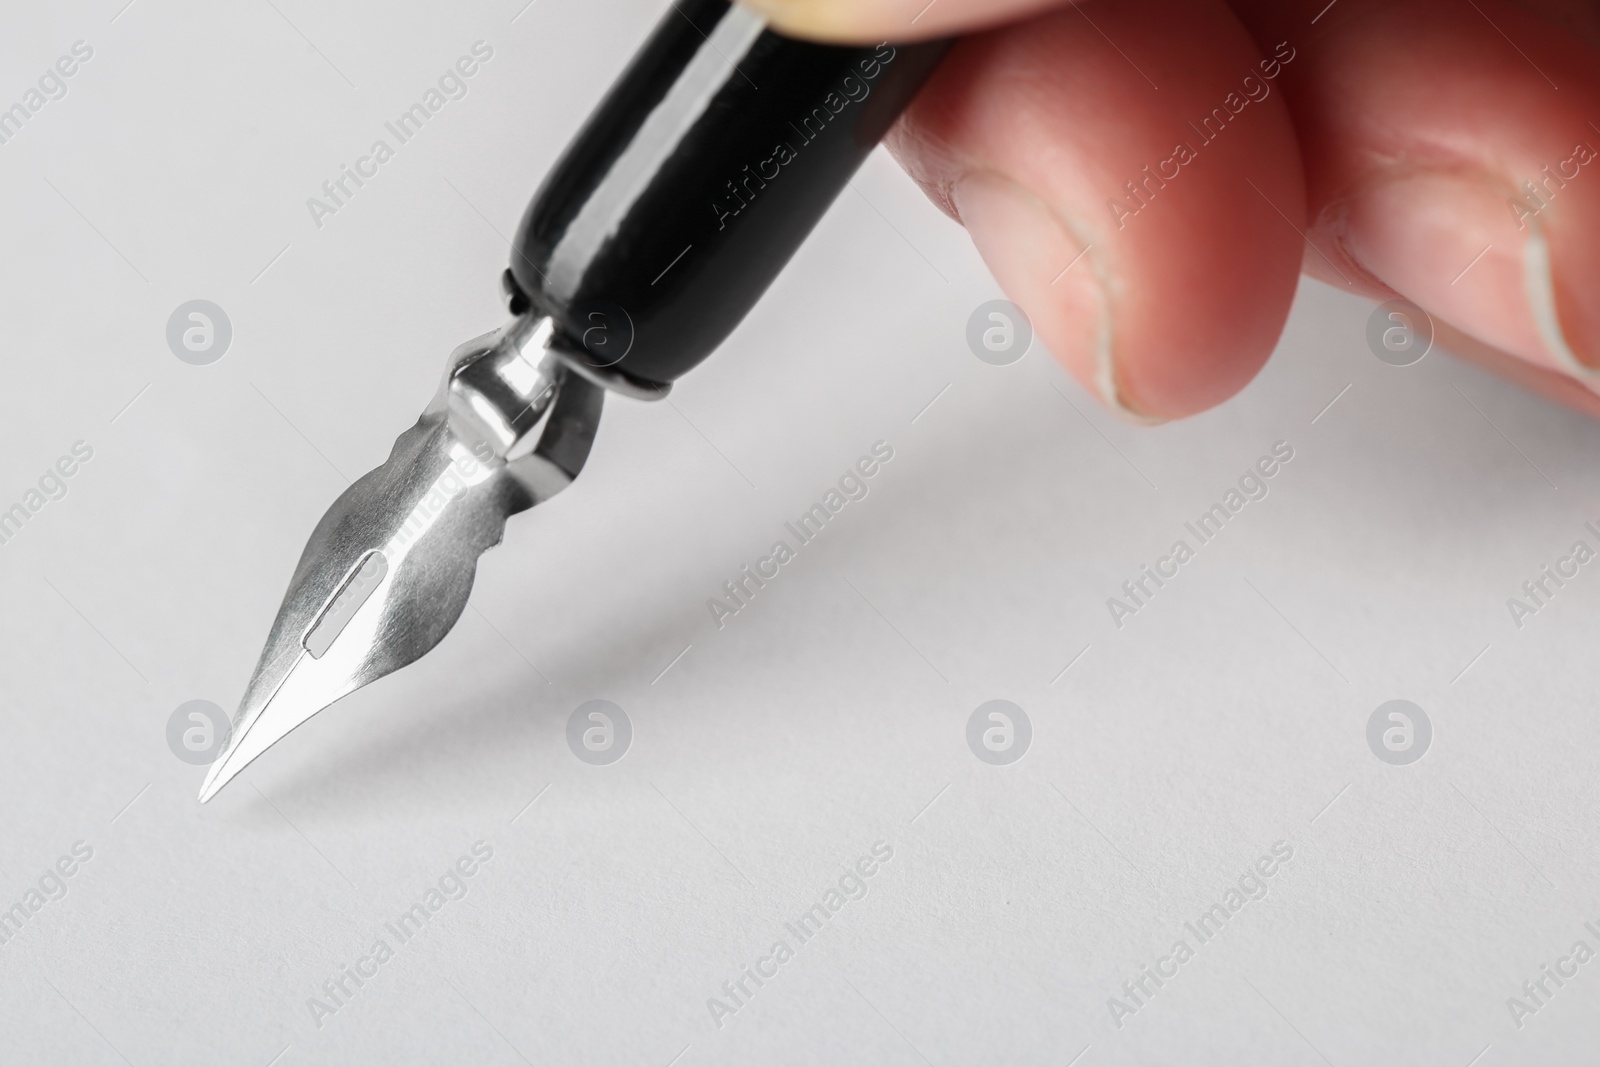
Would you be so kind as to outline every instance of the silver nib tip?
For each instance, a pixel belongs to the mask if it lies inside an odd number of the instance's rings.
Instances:
[[[198,799],[206,803],[253,760],[309,718],[354,691],[411,663],[435,647],[451,629],[468,603],[479,555],[500,542],[508,517],[542,502],[572,483],[587,459],[599,418],[604,390],[568,369],[567,357],[554,352],[551,320],[524,317],[455,351],[438,395],[417,424],[399,437],[387,461],[349,487],[325,514],[308,542],[233,723],[228,745],[207,774]]]

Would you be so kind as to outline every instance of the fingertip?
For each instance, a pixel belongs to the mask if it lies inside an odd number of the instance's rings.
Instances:
[[[886,41],[907,42],[969,32],[995,26],[1070,0],[871,0],[739,0],[770,20],[776,30],[796,37],[836,43],[870,44]]]
[[[1369,278],[1467,332],[1485,347],[1578,380],[1580,390],[1600,381],[1600,306],[1591,295],[1600,279],[1600,203],[1593,121],[1600,95],[1593,43],[1600,25],[1589,4],[1481,1],[1481,9],[1434,0],[1390,0],[1381,4],[1345,5],[1319,27],[1319,36],[1285,78],[1307,167],[1310,241],[1346,262],[1360,289]],[[1274,0],[1235,0],[1263,39],[1292,32],[1298,6]]]
[[[892,146],[919,185],[963,222],[1001,287],[1032,318],[1038,336],[1075,377],[1120,415],[1146,424],[1190,416],[1227,400],[1252,379],[1273,350],[1292,301],[1301,264],[1304,191],[1288,117],[1276,98],[1250,107],[1215,142],[1190,151],[1181,171],[1173,161],[1175,143],[1198,138],[1185,121],[1222,101],[1257,59],[1254,46],[1222,5],[1196,5],[1170,0],[1129,0],[1096,11],[1097,27],[1066,11],[961,42],[907,117]]]
[[[746,6],[768,19],[775,30],[797,37],[826,41],[850,41],[860,36],[866,22],[852,5],[838,3],[831,0],[739,0]]]

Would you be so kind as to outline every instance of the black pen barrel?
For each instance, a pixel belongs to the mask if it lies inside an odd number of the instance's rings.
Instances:
[[[560,331],[593,362],[647,383],[668,384],[707,358],[745,317],[932,72],[947,43],[845,47],[797,41],[774,32],[745,8],[720,0],[678,0],[553,169],[523,217],[513,251],[510,275],[533,308],[554,318]]]

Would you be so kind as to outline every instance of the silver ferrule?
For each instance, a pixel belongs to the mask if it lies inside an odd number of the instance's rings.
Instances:
[[[548,350],[555,333],[552,319],[524,315],[512,320],[498,332],[464,346],[453,356],[441,392],[452,432],[484,460],[514,463],[532,453],[539,442],[541,425],[554,403],[568,371],[566,363]]]

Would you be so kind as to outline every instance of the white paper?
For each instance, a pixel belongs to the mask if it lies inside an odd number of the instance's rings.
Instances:
[[[203,808],[194,799],[204,772],[168,750],[167,719],[187,700],[238,701],[305,537],[348,480],[377,465],[427,401],[450,349],[503,320],[496,282],[526,198],[657,14],[652,2],[418,5],[114,4],[6,13],[4,103],[81,39],[94,55],[0,152],[5,423],[0,429],[0,509],[21,501],[78,441],[93,453],[0,549],[0,906],[25,905],[0,953],[0,1062],[23,1064],[1059,1064],[1590,1063],[1600,961],[1557,984],[1544,977],[1580,940],[1600,951],[1593,760],[1600,563],[1588,564],[1521,620],[1507,604],[1582,541],[1600,548],[1600,428],[1435,352],[1407,369],[1381,364],[1367,347],[1368,304],[1306,282],[1282,345],[1258,381],[1219,411],[1154,431],[1118,423],[1038,348],[1009,368],[982,364],[966,346],[968,316],[1000,293],[965,239],[880,152],[733,340],[661,405],[612,400],[590,466],[571,492],[510,524],[455,632],[425,660],[313,718]],[[332,216],[306,206],[479,40],[493,57]],[[719,630],[709,605],[881,441],[894,457]],[[1108,605],[1276,445],[1294,452],[1252,500],[1118,628]],[[197,297],[224,308],[234,337],[220,362],[193,367],[167,350],[168,315]],[[631,749],[609,767],[582,763],[567,744],[569,716],[597,698],[615,702],[632,722]],[[1420,763],[1391,767],[1368,749],[1368,717],[1395,698],[1424,708],[1434,735]],[[968,717],[999,698],[1025,709],[1033,738],[1021,761],[994,767],[967,747]],[[1277,844],[1262,898],[1229,910],[1227,891]],[[1543,978],[1548,996],[1518,1021],[1507,1002]],[[1186,927],[1221,902],[1230,918],[1204,942]],[[403,940],[389,926],[419,903],[428,920]]]

